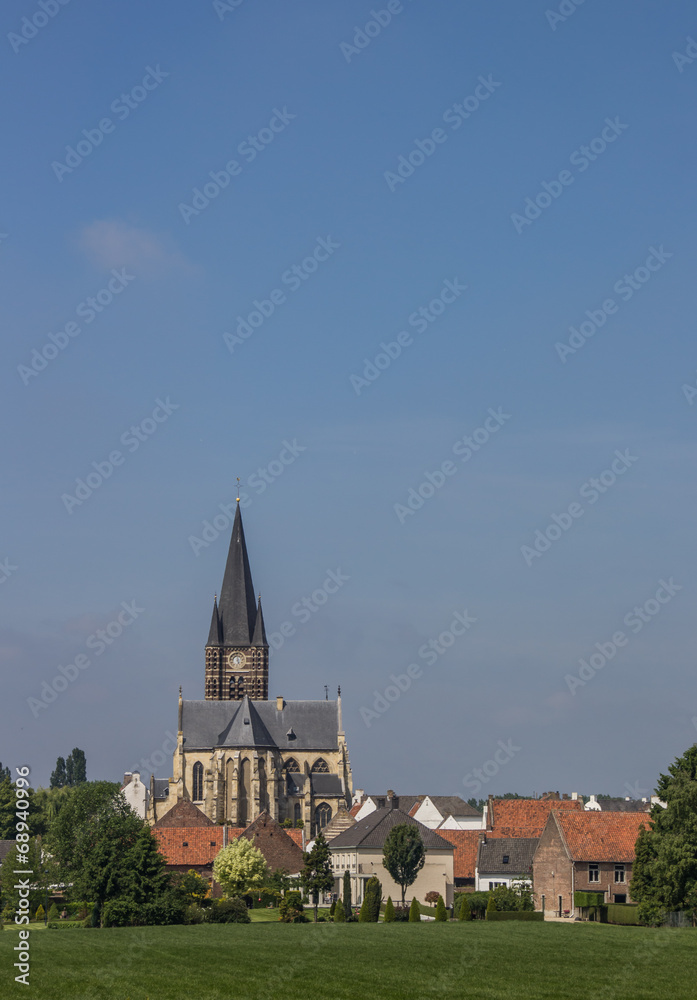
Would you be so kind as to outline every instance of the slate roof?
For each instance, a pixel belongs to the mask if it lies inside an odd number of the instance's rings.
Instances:
[[[400,809],[384,807],[376,810],[363,819],[359,821],[332,840],[330,845],[332,850],[351,848],[382,848],[386,838],[392,828],[400,824],[409,824],[418,828],[426,848],[434,850],[452,850],[452,844],[436,833],[414,819]]]
[[[14,847],[16,842],[13,840],[0,840],[0,867],[10,850]]]
[[[429,795],[428,797],[445,818],[449,816],[464,817],[481,817],[481,812],[473,807],[459,796],[437,796]]]
[[[248,557],[239,503],[236,508],[228,554],[220,596],[218,613],[220,622],[221,645],[229,646],[248,646],[252,644],[254,635],[257,615],[257,606]]]
[[[538,842],[538,838],[488,838],[485,842],[480,843],[477,860],[477,868],[480,875],[499,874],[522,875],[531,873],[533,858]],[[509,858],[508,862],[504,863],[504,857]]]
[[[491,799],[488,817],[488,823],[494,836],[516,838],[539,838],[549,815],[552,810],[563,811],[583,812],[583,804],[581,800],[536,799]]]
[[[557,811],[555,817],[573,861],[604,862],[633,862],[635,855],[635,845],[641,826],[649,827],[649,817],[643,813],[629,813],[586,811],[581,812]]]
[[[182,726],[186,750],[211,748],[222,746],[275,746],[282,750],[338,750],[338,703],[334,701],[286,701],[282,710],[278,711],[276,701],[250,700],[246,698],[241,702],[224,700],[218,701],[182,701]],[[263,741],[258,744],[249,741],[248,732]],[[249,725],[244,725],[244,717],[251,719]],[[295,734],[295,738],[287,738],[290,730]],[[247,740],[241,743],[229,742],[239,739]]]
[[[159,801],[166,799],[169,795],[169,779],[165,778],[154,778],[154,798]]]
[[[327,797],[344,796],[343,784],[340,776],[336,774],[315,773],[311,775],[311,783],[313,795],[321,797]]]
[[[620,797],[616,798],[597,798],[597,803],[600,807],[599,811],[647,813],[651,811],[651,802],[644,802],[640,800],[626,799]]]
[[[454,878],[473,879],[475,875],[480,830],[441,830],[439,835],[454,847],[453,866],[453,872]]]

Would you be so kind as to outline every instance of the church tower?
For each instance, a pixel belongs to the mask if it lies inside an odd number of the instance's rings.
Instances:
[[[240,509],[238,499],[230,544],[219,601],[215,597],[205,656],[205,697],[206,701],[225,700],[241,701],[246,697],[255,700],[268,700],[268,678],[269,648],[265,631],[260,598],[255,599]]]

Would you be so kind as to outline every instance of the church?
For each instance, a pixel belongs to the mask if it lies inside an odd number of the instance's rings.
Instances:
[[[352,777],[342,718],[340,688],[337,700],[293,701],[280,696],[268,699],[269,650],[260,599],[255,596],[238,499],[220,596],[215,598],[205,654],[205,700],[184,700],[179,692],[177,743],[173,759],[173,776],[168,779],[151,779],[147,817],[151,825],[160,820],[177,804],[189,800],[213,822],[238,828],[249,826],[263,811],[279,822],[287,820],[303,828],[308,840],[335,818],[340,807],[351,807]]]

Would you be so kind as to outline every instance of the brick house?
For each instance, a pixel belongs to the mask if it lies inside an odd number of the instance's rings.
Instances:
[[[574,891],[604,892],[606,902],[631,902],[630,887],[636,840],[642,826],[647,824],[647,814],[634,812],[580,812],[554,809],[550,813],[538,844],[533,861],[533,880],[536,909],[543,909],[550,914],[574,916]]]
[[[524,838],[539,838],[552,810],[570,811],[576,813],[583,813],[583,802],[579,799],[560,799],[556,798],[532,799],[496,799],[490,796],[487,804],[486,817],[486,833],[495,837]]]

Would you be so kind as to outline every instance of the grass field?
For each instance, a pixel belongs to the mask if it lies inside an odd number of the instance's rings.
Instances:
[[[266,923],[30,932],[31,969],[29,990],[13,982],[14,947],[18,941],[15,928],[0,933],[0,998],[40,996],[49,1000],[368,1000],[425,1000],[435,998],[554,1000],[657,1000],[693,1000],[697,991],[697,932],[692,930],[659,930],[591,924],[462,923],[289,925]]]

